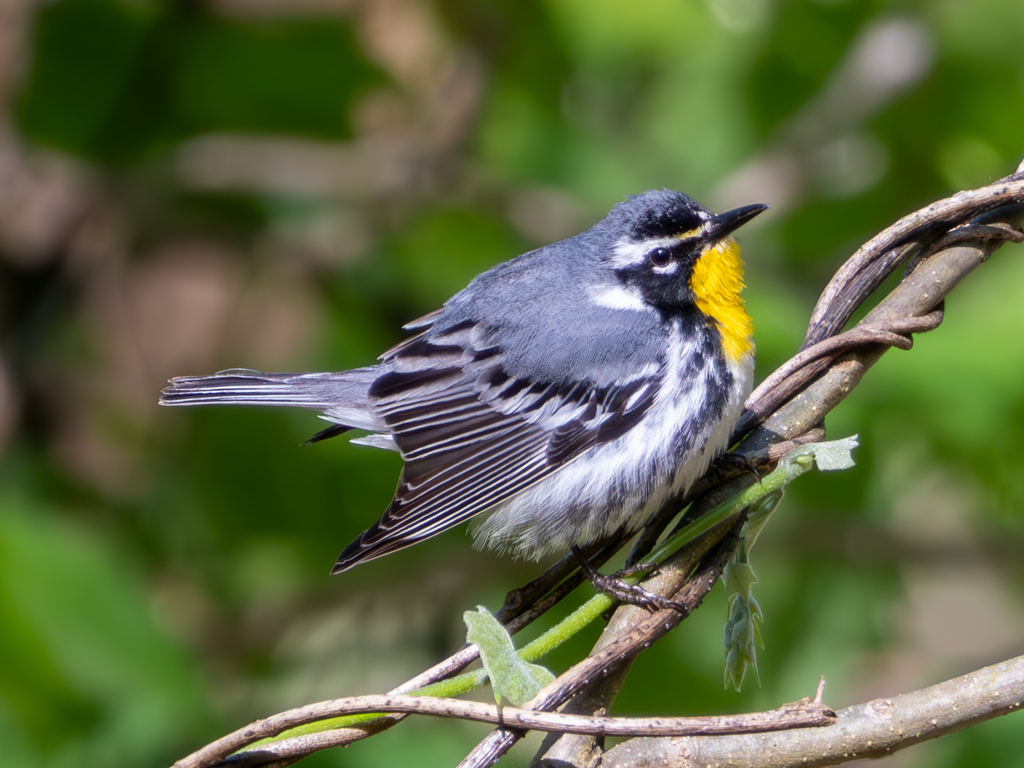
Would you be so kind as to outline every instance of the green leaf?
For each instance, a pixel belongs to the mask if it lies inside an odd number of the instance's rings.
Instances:
[[[517,655],[510,636],[505,629],[484,607],[480,606],[476,611],[466,611],[463,616],[468,629],[467,640],[479,647],[482,664],[490,679],[496,702],[500,705],[507,703],[517,707],[533,698],[539,690],[555,679],[554,675],[544,667],[524,661]]]
[[[780,488],[759,500],[748,511],[747,518],[741,531],[742,541],[742,548],[744,555],[748,555],[764,526],[783,498],[784,490]]]
[[[858,445],[856,435],[841,440],[804,446],[787,454],[769,478],[780,477],[785,481],[750,506],[747,518],[741,532],[742,539],[730,563],[723,568],[722,581],[726,591],[729,614],[723,634],[726,657],[725,672],[725,687],[740,690],[747,670],[752,669],[760,684],[757,666],[757,648],[765,648],[758,628],[764,616],[752,593],[752,587],[758,580],[749,561],[750,552],[763,528],[783,497],[784,485],[810,469],[815,463],[820,470],[827,471],[845,469],[854,465],[850,451]],[[761,490],[767,490],[768,482],[760,484]]]
[[[724,642],[726,650],[725,685],[739,691],[747,670],[752,669],[760,684],[757,666],[757,646],[764,648],[758,625],[763,619],[763,615],[757,602],[752,596],[736,594],[731,601],[731,611],[724,630]]]

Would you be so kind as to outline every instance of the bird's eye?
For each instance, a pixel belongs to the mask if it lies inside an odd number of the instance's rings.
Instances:
[[[664,267],[671,261],[672,257],[670,252],[667,248],[659,247],[651,250],[648,254],[648,258],[651,264],[655,267]]]

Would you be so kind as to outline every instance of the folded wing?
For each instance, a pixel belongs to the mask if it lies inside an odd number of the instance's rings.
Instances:
[[[604,388],[585,382],[545,382],[510,376],[503,370],[501,349],[480,345],[459,345],[444,337],[430,339],[420,336],[403,344],[384,359],[395,366],[376,380],[368,392],[372,409],[384,422],[406,462],[395,496],[382,518],[342,552],[332,572],[339,573],[361,562],[380,557],[436,535],[498,505],[545,478],[593,446],[616,439],[643,418],[657,393],[657,377],[646,376]]]

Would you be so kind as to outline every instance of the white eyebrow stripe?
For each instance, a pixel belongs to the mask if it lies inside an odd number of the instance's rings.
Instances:
[[[613,268],[622,268],[641,263],[650,251],[658,247],[671,247],[679,243],[679,239],[672,237],[667,237],[636,242],[627,240],[622,240],[615,244],[609,263]]]
[[[644,302],[638,291],[625,286],[614,286],[601,289],[592,293],[591,298],[596,305],[613,309],[639,311],[655,311],[652,307]]]
[[[677,245],[682,241],[701,237],[705,234],[710,219],[706,219],[703,224],[687,232],[668,237],[650,239],[638,242],[629,240],[621,240],[614,246],[612,256],[609,260],[609,265],[616,269],[628,267],[641,263],[650,251],[659,247],[670,248]]]

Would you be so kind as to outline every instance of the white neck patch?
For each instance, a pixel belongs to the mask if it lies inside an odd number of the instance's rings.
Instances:
[[[638,311],[655,311],[652,307],[644,302],[638,290],[632,287],[621,285],[605,287],[592,291],[590,297],[594,304],[611,309]]]

